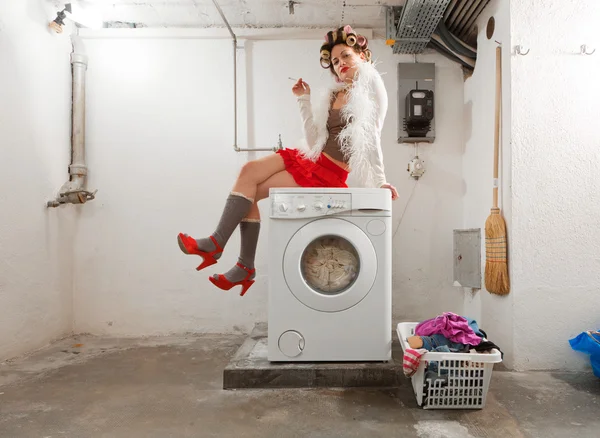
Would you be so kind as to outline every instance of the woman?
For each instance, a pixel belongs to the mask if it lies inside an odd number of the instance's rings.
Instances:
[[[393,200],[398,197],[396,189],[386,182],[380,142],[381,131],[387,110],[387,94],[380,76],[371,63],[371,55],[366,37],[354,33],[349,25],[334,31],[328,32],[321,48],[321,67],[330,69],[336,81],[335,85],[324,94],[322,105],[313,111],[310,100],[310,86],[300,78],[291,89],[299,104],[305,138],[301,150],[284,149],[266,157],[245,163],[226,202],[219,224],[213,234],[206,238],[196,239],[182,233],[178,236],[179,247],[186,254],[200,255],[203,259],[198,271],[216,263],[235,228],[240,224],[241,250],[237,265],[224,274],[216,275],[209,278],[212,283],[223,290],[228,290],[237,285],[242,285],[242,296],[254,282],[255,273],[254,261],[260,226],[260,216],[257,202],[268,197],[270,188],[287,187],[347,187],[346,182],[350,169],[359,178],[362,186],[388,188]]]

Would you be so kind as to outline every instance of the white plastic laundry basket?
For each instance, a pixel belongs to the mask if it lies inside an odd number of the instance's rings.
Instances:
[[[484,407],[494,364],[502,361],[501,354],[497,349],[493,349],[491,353],[451,353],[429,352],[421,356],[420,363],[417,371],[411,378],[417,404],[425,409],[480,409]],[[397,333],[404,352],[409,347],[407,338],[414,335],[414,329],[419,324],[411,321],[397,324]],[[426,377],[427,365],[431,367],[432,363],[437,363],[438,371]]]

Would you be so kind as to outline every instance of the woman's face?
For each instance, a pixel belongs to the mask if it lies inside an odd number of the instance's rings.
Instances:
[[[359,54],[350,47],[345,44],[338,44],[333,47],[331,55],[333,68],[339,79],[344,82],[352,81],[357,70],[358,64],[366,58],[363,52]]]

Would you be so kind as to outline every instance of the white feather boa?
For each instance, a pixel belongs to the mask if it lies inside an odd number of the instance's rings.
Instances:
[[[349,89],[347,103],[341,110],[342,119],[346,122],[345,126],[338,136],[343,154],[349,159],[348,163],[353,177],[357,178],[361,185],[368,187],[379,187],[385,182],[380,141],[381,131],[387,110],[387,94],[379,73],[370,62],[361,62],[358,67],[357,77]],[[305,131],[305,137],[300,143],[299,149],[304,157],[316,162],[328,140],[328,133],[327,122],[330,108],[337,92],[344,88],[344,84],[335,84],[319,94],[312,109],[306,98],[301,104],[308,105],[308,109],[301,110]]]

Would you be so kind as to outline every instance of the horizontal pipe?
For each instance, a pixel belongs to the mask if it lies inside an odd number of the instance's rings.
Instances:
[[[274,147],[272,148],[236,148],[235,150],[238,152],[246,152],[263,151],[267,151],[274,152],[279,148]]]
[[[110,39],[114,38],[153,39],[230,39],[231,35],[228,28],[220,28],[112,28],[94,29],[82,28],[78,29],[78,36],[85,39]],[[304,28],[266,28],[260,29],[231,27],[238,39],[243,39],[260,41],[285,40],[322,40],[324,34],[331,30],[330,28],[318,28],[314,29]],[[363,29],[357,28],[356,31],[370,40],[374,39],[372,29]]]

